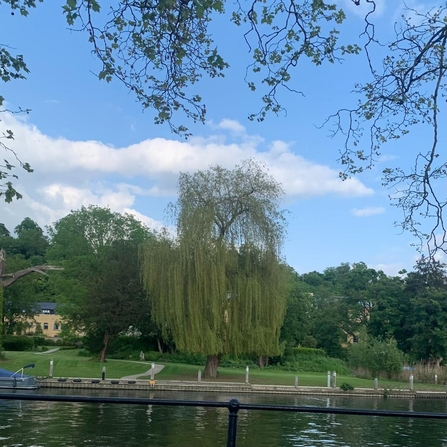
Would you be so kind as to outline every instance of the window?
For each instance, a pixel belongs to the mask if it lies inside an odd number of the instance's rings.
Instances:
[[[42,310],[42,314],[50,314],[50,310],[47,309],[43,309],[45,310]]]
[[[59,329],[59,323],[54,323],[53,330],[58,331]]]
[[[43,330],[48,330],[49,326],[48,323],[43,323]]]

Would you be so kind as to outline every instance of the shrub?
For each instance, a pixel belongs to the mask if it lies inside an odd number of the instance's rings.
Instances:
[[[303,339],[301,343],[301,346],[309,348],[316,348],[318,344],[317,340],[312,336],[308,335],[306,335]]]
[[[6,351],[23,351],[32,350],[34,347],[34,342],[33,338],[24,336],[4,336],[2,342],[3,346]]]
[[[224,367],[241,368],[246,368],[244,367],[248,366],[251,368],[259,368],[259,365],[251,358],[247,358],[243,357],[239,358],[235,358],[228,356],[223,356],[220,363],[220,366]]]
[[[344,360],[323,356],[300,356],[293,362],[286,362],[278,367],[278,369],[284,369],[290,371],[315,372],[320,372],[335,371],[339,374],[345,375],[349,375],[352,373]]]
[[[158,351],[150,351],[146,353],[145,352],[145,356],[146,360],[151,361],[158,361],[163,357],[163,353],[161,353]]]
[[[346,375],[350,375],[351,371],[346,362],[343,360],[337,358],[327,357],[322,349],[304,348],[292,348],[293,356],[289,355],[285,355],[281,358],[280,363],[269,366],[269,368],[290,371],[313,372],[320,372],[335,371],[339,374]]]
[[[351,384],[347,383],[343,383],[340,387],[343,391],[350,391],[355,389]]]
[[[307,356],[325,356],[326,352],[322,349],[313,348],[309,347],[294,347],[296,348],[292,348],[292,352],[293,352],[295,356],[302,356],[306,355]]]
[[[349,364],[354,368],[363,368],[369,371],[372,376],[377,377],[384,375],[389,379],[395,374],[400,373],[405,362],[405,354],[397,348],[397,343],[393,338],[387,341],[370,337],[365,335],[359,343],[355,344],[350,348],[349,359]]]
[[[35,346],[44,346],[46,343],[45,337],[35,336],[33,337],[32,338]]]
[[[147,340],[137,336],[132,336],[120,335],[112,340],[109,347],[109,352],[112,354],[123,352],[127,352],[128,353],[146,351],[154,348],[153,344],[147,342]]]

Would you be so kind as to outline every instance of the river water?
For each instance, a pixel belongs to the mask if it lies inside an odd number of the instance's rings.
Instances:
[[[136,406],[132,405],[42,402],[0,400],[0,447],[58,447],[62,446],[73,447],[83,446],[92,447],[142,447],[225,447],[228,422],[228,410],[185,407]],[[370,446],[391,447],[447,447],[447,421],[422,419],[412,419],[259,411],[239,411],[237,447],[254,447],[258,446],[279,447],[366,447]],[[159,392],[150,396],[163,399],[208,400],[228,401],[235,397],[244,403],[326,406],[407,411],[424,411],[447,412],[447,400],[420,399],[416,400],[372,398],[324,397],[273,395],[229,395],[202,393]],[[130,397],[149,397],[143,394],[114,394]]]

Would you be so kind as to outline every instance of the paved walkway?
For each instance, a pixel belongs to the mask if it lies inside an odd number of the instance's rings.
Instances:
[[[134,380],[140,378],[140,377],[149,376],[151,375],[152,368],[150,368],[147,372],[131,375],[123,377],[120,379],[127,380]],[[155,365],[154,370],[154,374],[156,374],[160,372],[164,367],[164,365]]]
[[[35,354],[49,354],[57,351],[61,348],[55,348],[51,349],[47,351],[38,352]]]

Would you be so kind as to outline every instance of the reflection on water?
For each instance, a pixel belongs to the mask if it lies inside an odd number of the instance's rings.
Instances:
[[[189,407],[141,406],[129,405],[0,401],[0,445],[6,447],[27,446],[31,447],[80,446],[110,447],[121,446],[181,447],[185,446],[225,446],[229,411],[225,409],[209,409]],[[447,421],[409,419],[260,411],[240,411],[238,421],[238,447],[253,447],[257,446],[312,447],[328,446],[359,447],[379,446],[386,447],[447,447]],[[443,400],[415,400],[371,398],[326,397],[267,395],[215,395],[208,393],[156,393],[153,398],[229,401],[233,396],[246,403],[259,403],[381,409],[412,411],[446,411],[447,402]],[[129,393],[125,396],[134,397],[139,393]],[[100,391],[89,394],[100,395]]]

